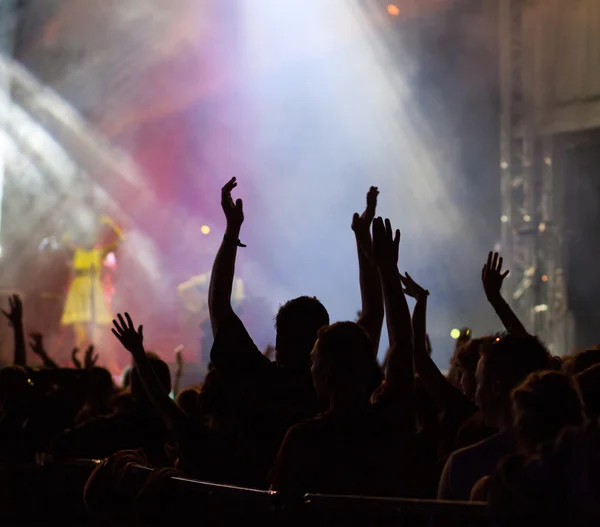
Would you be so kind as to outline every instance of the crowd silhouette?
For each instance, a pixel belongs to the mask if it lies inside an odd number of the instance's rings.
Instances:
[[[597,420],[600,415],[600,347],[564,358],[554,357],[537,337],[530,334],[501,295],[502,284],[508,273],[499,254],[490,252],[481,273],[482,290],[506,331],[474,338],[466,331],[458,341],[447,376],[433,363],[427,331],[428,290],[403,269],[401,236],[388,219],[376,217],[378,188],[370,187],[364,212],[353,216],[351,226],[355,235],[362,306],[357,321],[332,322],[325,306],[314,296],[303,296],[286,301],[275,316],[276,338],[274,349],[261,352],[233,309],[231,300],[244,217],[243,200],[231,197],[238,183],[234,177],[222,188],[221,203],[227,226],[211,272],[208,304],[214,341],[204,382],[198,386],[180,386],[182,362],[172,380],[168,364],[146,349],[143,325],[130,313],[117,314],[111,331],[131,357],[132,368],[118,387],[102,364],[102,351],[90,347],[81,358],[75,349],[72,369],[58,367],[44,346],[43,335],[31,334],[30,349],[42,361],[42,368],[28,366],[22,302],[14,295],[5,314],[14,334],[14,363],[0,371],[0,515],[19,515],[24,505],[14,483],[25,466],[78,459],[101,459],[80,494],[92,518],[109,525],[135,507],[148,525],[173,498],[167,482],[174,476],[227,485],[277,491],[285,500],[298,501],[306,494],[408,498],[485,502],[500,524],[534,520],[564,525],[593,525],[600,520],[599,438]],[[137,484],[135,502],[124,500],[119,492],[132,465],[153,468]],[[390,341],[383,365],[377,358],[384,319]],[[415,299],[412,314],[406,298]]]

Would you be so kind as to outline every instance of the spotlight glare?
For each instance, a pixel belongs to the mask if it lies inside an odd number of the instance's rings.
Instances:
[[[456,340],[460,337],[461,333],[459,329],[452,329],[451,333],[450,334],[452,338],[452,339]]]
[[[202,225],[200,230],[204,235],[208,235],[211,231],[210,227],[206,225]]]
[[[400,14],[400,10],[397,5],[393,4],[388,4],[387,8],[388,14],[390,14],[392,16],[397,16]]]

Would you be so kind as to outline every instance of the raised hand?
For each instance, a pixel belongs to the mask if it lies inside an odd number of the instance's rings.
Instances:
[[[238,199],[234,202],[231,193],[233,189],[237,187],[237,182],[235,176],[231,180],[222,187],[221,196],[221,203],[227,222],[227,226],[231,228],[239,229],[244,221],[243,204],[242,200]]]
[[[12,327],[22,325],[23,313],[23,307],[21,299],[16,293],[9,298],[10,311],[1,310],[4,315],[8,320]]]
[[[482,281],[484,290],[487,298],[506,329],[511,334],[516,335],[527,336],[528,332],[516,314],[502,297],[500,292],[504,280],[509,273],[508,269],[502,273],[503,258],[496,252],[490,252],[487,261],[482,270]]]
[[[43,341],[43,335],[37,331],[30,333],[31,340],[29,344],[31,349],[38,357],[43,358],[47,357],[47,354],[44,348]]]
[[[73,363],[75,367],[75,369],[82,369],[82,365],[78,357],[79,350],[78,348],[74,348],[72,352],[71,357]]]
[[[429,291],[425,289],[415,282],[409,274],[405,272],[405,275],[400,274],[400,279],[403,286],[403,290],[406,295],[415,299],[418,300],[429,296]]]
[[[131,318],[128,313],[125,313],[126,322],[121,314],[117,314],[118,320],[113,320],[114,329],[112,327],[112,332],[126,349],[134,356],[145,353],[143,345],[143,326],[140,325],[137,331],[134,326]]]
[[[97,353],[94,357],[94,346],[90,345],[86,351],[84,357],[84,367],[86,370],[91,368],[95,366],[98,360],[99,356]]]
[[[183,345],[179,345],[174,350],[177,368],[177,374],[180,375],[183,371],[183,369],[184,363],[182,354],[184,347]]]
[[[30,342],[30,346],[32,350],[42,361],[45,368],[50,369],[57,369],[58,365],[50,358],[45,349],[43,343],[43,338],[42,334],[37,332],[32,332],[30,336],[32,340]]]
[[[488,298],[498,297],[504,280],[509,273],[509,271],[502,272],[503,258],[496,252],[489,252],[487,263],[483,266],[482,273],[482,282],[485,293]]]
[[[372,223],[375,216],[377,204],[377,199],[379,192],[377,187],[370,187],[366,200],[367,201],[365,210],[360,217],[358,213],[354,213],[351,228],[357,234],[367,234],[369,231]]]
[[[397,267],[400,241],[401,234],[398,228],[394,233],[389,219],[383,220],[380,216],[373,221],[373,249],[372,253],[374,262],[380,267]]]

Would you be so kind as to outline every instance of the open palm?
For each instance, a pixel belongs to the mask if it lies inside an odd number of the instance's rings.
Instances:
[[[144,353],[143,342],[143,326],[139,326],[138,330],[136,330],[129,314],[125,313],[125,320],[121,314],[117,315],[118,320],[113,320],[114,329],[112,327],[112,332],[119,341],[120,341],[124,348],[134,355],[140,353]]]

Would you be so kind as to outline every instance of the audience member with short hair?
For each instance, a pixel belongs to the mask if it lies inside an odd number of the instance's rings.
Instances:
[[[538,339],[532,336],[509,335],[497,340],[494,345],[486,349],[478,362],[476,375],[477,381],[476,402],[482,412],[485,423],[489,426],[498,430],[496,434],[476,444],[454,452],[447,461],[440,482],[438,494],[439,499],[460,500],[468,500],[475,484],[482,478],[491,474],[501,459],[516,450],[516,440],[512,424],[513,420],[511,393],[530,373],[547,369],[551,356]]]
[[[364,329],[354,322],[341,322],[321,329],[311,355],[313,383],[320,399],[329,402],[326,412],[316,418],[297,424],[289,430],[282,444],[271,474],[272,488],[285,494],[299,497],[308,492],[338,494],[382,496],[409,496],[415,492],[415,438],[413,336],[409,311],[402,289],[397,267],[400,232],[393,234],[389,220],[378,218],[374,224],[372,257],[379,266],[386,308],[390,347],[384,388],[380,391],[376,401],[370,402],[374,380],[378,375],[378,367],[372,349],[372,343]]]

